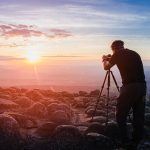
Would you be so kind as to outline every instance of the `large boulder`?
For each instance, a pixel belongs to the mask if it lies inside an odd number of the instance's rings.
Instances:
[[[18,133],[19,129],[19,125],[16,120],[12,117],[6,114],[0,114],[0,128],[1,132],[7,133],[9,135],[13,134]]]
[[[48,98],[43,98],[40,102],[46,106],[46,107],[53,103],[59,104],[61,102],[59,101],[54,99]]]
[[[145,116],[145,125],[150,126],[150,113],[146,113]]]
[[[144,138],[149,139],[150,139],[150,126],[144,126]]]
[[[146,102],[146,106],[150,107],[150,100],[147,100]]]
[[[88,128],[89,127],[85,124],[78,124],[80,125],[76,125],[76,126],[79,130],[82,135],[84,135],[86,131]]]
[[[98,122],[102,124],[106,122],[106,117],[102,116],[97,116],[93,117],[93,121],[92,118],[87,118],[87,122]]]
[[[96,132],[94,133],[104,134],[105,128],[105,126],[97,122],[92,122],[89,126],[85,132],[85,134],[93,132],[92,133]]]
[[[96,132],[92,133],[93,132],[89,133],[85,136],[85,148],[83,149],[88,150],[114,150],[114,145],[113,141],[109,138],[101,134],[95,133]]]
[[[89,117],[94,115],[95,116],[105,116],[106,114],[106,112],[102,110],[97,109],[96,111],[93,109],[88,109],[86,112],[87,116]]]
[[[46,105],[44,105],[39,102],[35,103],[29,107],[26,111],[26,114],[37,117],[41,117],[39,118],[44,117],[47,115],[47,110],[45,106]]]
[[[65,111],[59,110],[54,112],[49,116],[49,117],[51,121],[52,121],[59,124],[66,124],[70,123],[70,117],[68,117],[67,113]]]
[[[112,121],[113,122],[108,122],[107,126],[106,126],[104,134],[106,135],[104,136],[107,136],[113,139],[117,139],[120,138],[120,135],[118,126],[116,122]]]
[[[150,113],[150,107],[148,106],[146,106],[145,109],[145,113]]]
[[[20,114],[16,112],[7,112],[3,113],[6,114],[12,117],[17,121],[21,128],[25,128],[28,129],[37,127],[37,123],[35,119],[33,117],[21,114]]]
[[[10,100],[8,100],[0,98],[0,110],[11,109],[18,108],[19,106],[19,105],[15,103]]]
[[[74,114],[74,112],[71,107],[70,105],[64,104],[59,104],[59,110],[65,111],[65,112],[67,115],[70,120],[73,116]]]
[[[55,103],[51,103],[53,104],[48,105],[47,110],[48,111],[48,115],[51,116],[54,112],[58,111],[62,111],[66,113],[69,118],[71,118],[73,114],[73,112],[71,108],[72,107],[67,106],[69,105],[64,104],[60,103],[62,104]]]
[[[10,94],[7,94],[0,92],[0,98],[9,100],[11,98]]]
[[[95,90],[90,92],[90,96],[98,96],[100,92],[100,90],[96,89],[98,90]]]
[[[26,93],[26,95],[31,99],[34,101],[37,101],[35,102],[39,101],[45,97],[39,92],[41,91],[38,90],[33,90]]]
[[[48,115],[52,115],[50,114],[53,113],[55,111],[59,110],[59,104],[57,103],[53,103],[49,104],[47,108],[48,114]]]
[[[57,127],[57,124],[53,122],[48,122],[44,123],[37,128],[34,133],[35,136],[41,138],[48,138],[52,136],[56,127]]]
[[[78,100],[74,101],[73,107],[74,106],[76,108],[85,108],[84,102],[81,100],[76,101]]]
[[[0,149],[3,150],[20,150],[22,146],[22,142],[20,133],[19,128],[19,126],[16,120],[10,116],[5,114],[0,114]]]
[[[11,87],[7,89],[10,93],[20,93],[20,89],[16,87]]]
[[[24,108],[26,108],[30,106],[31,106],[32,102],[33,103],[31,99],[25,96],[21,96],[17,97],[14,101],[16,103],[20,106]]]
[[[85,91],[79,91],[79,96],[87,96],[89,94]]]
[[[74,126],[68,125],[63,125],[59,126],[55,129],[54,134],[52,138],[53,142],[52,147],[52,149],[57,150],[83,150],[83,137],[79,130]]]

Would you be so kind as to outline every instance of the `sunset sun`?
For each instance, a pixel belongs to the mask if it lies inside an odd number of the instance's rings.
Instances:
[[[29,51],[26,55],[27,56],[25,56],[27,61],[30,63],[38,63],[40,61],[41,57],[39,54],[33,51]]]

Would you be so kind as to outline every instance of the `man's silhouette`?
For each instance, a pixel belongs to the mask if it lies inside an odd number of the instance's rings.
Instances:
[[[122,144],[132,150],[136,149],[137,145],[140,141],[141,140],[143,135],[144,119],[145,105],[146,85],[144,71],[142,62],[140,57],[139,54],[134,51],[127,49],[124,48],[124,42],[120,40],[117,40],[112,43],[111,48],[113,52],[113,55],[108,59],[106,59],[106,56],[103,56],[104,68],[105,70],[109,70],[110,68],[116,64],[120,72],[122,79],[122,83],[123,85],[120,90],[120,94],[117,100],[116,118],[120,131],[122,140]],[[132,107],[133,113],[133,121],[132,125],[133,125],[132,141],[129,145],[127,144],[129,140],[128,139],[126,123],[127,119],[127,115]]]

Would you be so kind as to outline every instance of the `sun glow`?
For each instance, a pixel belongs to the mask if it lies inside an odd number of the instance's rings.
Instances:
[[[26,57],[27,61],[31,63],[38,63],[40,61],[41,57],[37,52],[33,51],[28,51],[25,57]]]

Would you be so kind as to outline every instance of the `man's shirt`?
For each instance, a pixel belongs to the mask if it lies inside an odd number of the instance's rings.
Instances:
[[[145,78],[143,66],[141,59],[139,55],[139,54],[134,51],[127,49],[122,49],[124,50],[120,50],[114,53],[111,58],[109,62],[110,62],[110,64],[114,65],[116,64],[120,72],[122,78],[122,82],[123,84],[127,84],[137,82],[141,82],[145,83]]]

